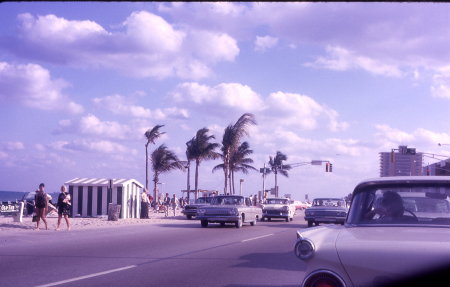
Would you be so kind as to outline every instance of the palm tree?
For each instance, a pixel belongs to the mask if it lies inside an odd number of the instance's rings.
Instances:
[[[153,180],[154,184],[154,198],[157,199],[157,186],[159,179],[160,174],[168,172],[176,169],[183,170],[184,168],[183,162],[181,162],[173,151],[171,151],[163,144],[153,151],[151,155],[151,161],[152,167],[154,174]]]
[[[159,129],[165,125],[156,125],[151,129],[147,130],[144,135],[147,139],[147,143],[145,144],[146,156],[146,188],[148,191],[148,146],[150,143],[155,144],[155,140],[159,138],[161,135],[165,133],[166,132],[160,132]]]
[[[200,163],[204,160],[217,159],[220,155],[214,150],[219,147],[219,143],[212,143],[209,141],[216,138],[212,135],[208,135],[209,129],[205,128],[201,128],[203,129],[198,130],[195,137],[191,139],[191,155],[192,159],[195,159],[196,166],[195,175],[195,198],[198,199],[198,185],[199,167]]]
[[[190,166],[191,162],[194,158],[194,154],[193,147],[194,138],[193,138],[187,142],[186,143],[186,149],[187,167],[188,171],[187,178],[187,197],[189,203],[190,197]]]
[[[227,191],[228,185],[228,180],[231,176],[230,162],[233,154],[238,148],[241,142],[241,140],[246,134],[248,137],[248,131],[247,129],[249,125],[257,125],[253,114],[249,113],[245,113],[237,120],[235,124],[231,124],[225,129],[222,141],[222,148],[221,146],[222,154],[224,175],[225,179],[224,186],[224,193],[228,192]],[[230,185],[230,194],[231,192],[231,183]]]
[[[287,161],[287,156],[278,150],[275,156],[275,157],[270,156],[269,163],[271,170],[275,175],[275,188],[277,198],[278,196],[277,174],[279,173],[287,178],[288,176],[288,172],[292,167],[288,164],[283,165],[283,161]]]
[[[251,165],[253,162],[252,158],[246,157],[253,153],[253,150],[250,149],[250,147],[249,143],[245,141],[238,148],[236,152],[234,152],[230,162],[231,178],[230,184],[232,185],[233,190],[233,194],[235,194],[235,188],[234,173],[237,172],[241,172],[245,174],[248,174],[249,170],[253,170],[256,171],[257,169]]]

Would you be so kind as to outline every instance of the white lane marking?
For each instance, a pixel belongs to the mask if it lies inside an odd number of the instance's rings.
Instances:
[[[108,274],[125,270],[137,267],[136,265],[131,265],[125,267],[109,270],[101,272],[83,276],[78,277],[74,278],[46,284],[37,286],[35,287],[48,287],[60,285],[89,278],[95,277]]]
[[[261,236],[248,239],[243,240],[240,242],[246,242],[248,241],[255,240],[266,237],[274,235],[273,233],[271,234],[269,234]]]

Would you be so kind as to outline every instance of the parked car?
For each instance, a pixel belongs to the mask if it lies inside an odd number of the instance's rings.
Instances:
[[[262,213],[261,222],[268,218],[269,222],[272,218],[280,218],[285,219],[286,222],[292,221],[295,214],[296,208],[294,204],[291,204],[291,201],[287,198],[269,198],[265,200],[265,201],[262,207]]]
[[[198,208],[197,213],[197,217],[201,222],[201,227],[208,227],[208,223],[219,223],[223,226],[227,223],[233,223],[238,228],[242,227],[243,223],[250,223],[252,226],[256,224],[256,221],[260,219],[262,215],[262,208],[254,206],[252,200],[243,196],[229,195],[220,195],[213,198],[210,205]]]
[[[196,217],[197,215],[197,209],[200,207],[210,204],[213,197],[200,197],[194,201],[195,202],[191,204],[187,204],[182,211],[183,214],[186,215],[187,219],[192,219],[192,217]]]
[[[387,177],[366,180],[357,185],[353,192],[352,203],[344,226],[334,225],[326,225],[312,228],[297,233],[297,240],[294,248],[296,256],[304,262],[305,277],[302,282],[303,287],[325,286],[338,287],[363,286],[406,286],[401,282],[411,282],[416,279],[415,275],[424,273],[433,276],[433,270],[438,270],[434,274],[443,275],[442,270],[449,270],[450,264],[450,178],[445,176],[410,176],[408,177]],[[431,281],[422,286],[432,286]]]
[[[305,210],[305,219],[308,223],[308,227],[311,227],[313,224],[318,225],[321,223],[327,223],[344,224],[347,215],[348,209],[345,200],[338,198],[317,198],[312,201],[312,206]]]
[[[295,206],[296,210],[303,210],[310,206],[305,202],[297,200],[291,200],[291,204],[293,204]]]

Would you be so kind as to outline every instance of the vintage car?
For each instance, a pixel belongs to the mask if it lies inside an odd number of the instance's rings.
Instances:
[[[267,198],[262,206],[262,213],[261,222],[268,218],[269,222],[272,218],[278,218],[285,219],[286,222],[292,221],[296,210],[295,205],[291,204],[290,200],[287,198]]]
[[[200,207],[207,205],[209,205],[213,197],[200,197],[194,201],[195,202],[191,204],[187,204],[182,211],[182,213],[188,218],[186,219],[190,219],[197,216],[197,209]]]
[[[227,223],[234,223],[236,228],[242,227],[243,223],[250,223],[251,226],[255,225],[257,220],[261,218],[262,214],[261,208],[254,206],[252,200],[243,196],[231,195],[221,195],[213,197],[210,205],[198,208],[197,213],[197,219],[199,219],[202,227],[208,227],[208,223],[219,223],[223,226]]]
[[[450,178],[446,176],[411,176],[409,177],[387,177],[366,180],[357,185],[353,192],[353,197],[347,219],[344,225],[324,225],[297,232],[297,239],[294,249],[296,255],[302,262],[305,272],[302,282],[303,287],[325,286],[336,287],[365,286],[407,286],[401,282],[420,282],[415,278],[434,278],[430,274],[443,274],[434,270],[446,270],[447,276],[450,265]],[[434,286],[431,281],[421,286]],[[447,280],[440,283],[446,285]]]
[[[347,215],[348,209],[345,200],[338,198],[317,198],[312,201],[312,206],[305,210],[305,219],[308,223],[308,227],[311,227],[313,224],[318,225],[321,223],[327,223],[344,224]]]

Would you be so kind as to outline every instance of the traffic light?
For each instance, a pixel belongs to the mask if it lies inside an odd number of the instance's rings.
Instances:
[[[329,164],[330,163],[326,162],[326,172],[329,172]]]
[[[329,167],[329,172],[332,172],[332,164],[330,162]]]

